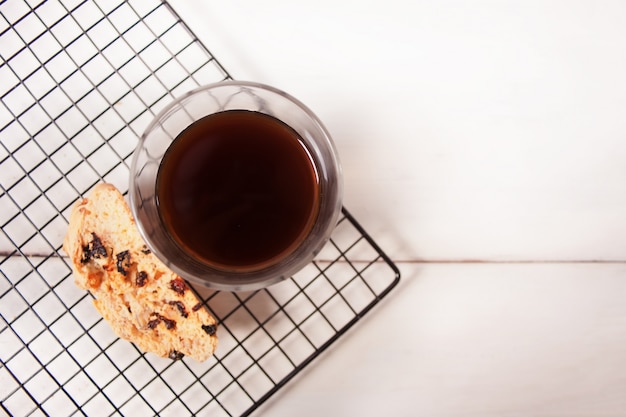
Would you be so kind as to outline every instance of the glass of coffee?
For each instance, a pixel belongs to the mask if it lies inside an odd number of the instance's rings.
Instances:
[[[198,88],[182,96],[163,109],[150,124],[140,139],[132,160],[129,192],[131,207],[139,229],[150,250],[173,271],[189,281],[220,290],[238,291],[259,289],[288,278],[311,261],[329,239],[341,211],[342,189],[341,169],[333,142],[320,120],[303,104],[284,92],[263,84],[235,81],[225,81]]]

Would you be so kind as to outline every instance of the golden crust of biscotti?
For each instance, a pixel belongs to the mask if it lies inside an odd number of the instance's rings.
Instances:
[[[152,352],[160,356],[178,359],[187,354],[198,361],[203,361],[212,355],[217,345],[216,322],[183,279],[170,270],[148,249],[139,233],[131,212],[122,195],[113,185],[103,183],[95,186],[88,197],[77,202],[72,209],[67,233],[62,247],[71,259],[74,279],[77,286],[90,292],[95,297],[94,305],[118,336],[134,343],[143,351]]]

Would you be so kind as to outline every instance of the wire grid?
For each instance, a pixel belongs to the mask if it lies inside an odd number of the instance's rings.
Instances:
[[[231,78],[167,4],[156,0],[116,1],[34,1],[16,0],[0,3],[0,98],[0,226],[0,272],[0,390],[1,410],[11,415],[197,415],[226,416],[249,415],[350,328],[395,286],[400,278],[397,268],[345,209],[330,242],[313,262],[289,280],[260,291],[245,293],[214,292],[203,288],[194,288],[219,321],[219,346],[215,355],[202,364],[187,358],[177,362],[142,353],[133,345],[117,338],[91,305],[92,297],[74,285],[69,264],[60,250],[71,205],[99,182],[106,181],[127,192],[130,159],[138,138],[152,118],[172,98],[199,85]]]

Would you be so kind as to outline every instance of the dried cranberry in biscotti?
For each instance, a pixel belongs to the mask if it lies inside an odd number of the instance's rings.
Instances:
[[[184,356],[184,354],[175,350],[171,350],[169,353],[168,358],[174,360],[179,360],[183,358]]]
[[[217,330],[215,325],[201,325],[202,329],[209,335],[211,336],[215,335],[216,331]]]
[[[189,317],[188,316],[188,312],[187,311],[184,303],[180,301],[169,301],[168,304],[173,306],[176,307],[180,314],[185,318]]]
[[[131,264],[131,256],[128,250],[126,250],[121,252],[116,255],[116,267],[118,272],[125,276],[126,276],[130,268]]]
[[[170,330],[175,329],[176,327],[176,321],[168,318],[164,316],[160,316],[160,318],[164,323],[167,329]]]
[[[161,321],[160,316],[156,315],[156,317],[148,322],[146,326],[150,329],[155,329]]]
[[[147,273],[144,271],[139,271],[136,276],[135,281],[136,286],[141,287],[142,287],[146,284],[148,277]]]
[[[152,313],[150,317],[153,318],[147,323],[147,327],[150,329],[155,329],[161,321],[162,322],[163,322],[168,330],[176,329],[176,321],[164,316],[157,313]]]
[[[187,286],[185,282],[182,278],[178,277],[170,281],[170,289],[183,296],[187,288]]]
[[[101,240],[96,234],[92,232],[92,241],[86,245],[82,246],[83,254],[81,259],[81,263],[86,263],[90,261],[95,258],[99,259],[100,258],[107,257],[107,253],[106,249],[103,245]]]

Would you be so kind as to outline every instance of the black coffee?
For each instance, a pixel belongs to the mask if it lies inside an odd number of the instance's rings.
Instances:
[[[254,111],[232,110],[209,115],[193,123],[176,138],[164,156],[157,177],[157,200],[161,217],[169,232],[179,245],[205,262],[220,268],[240,270],[252,269],[270,264],[293,250],[309,232],[317,215],[319,202],[317,173],[305,145],[297,132],[276,118]]]

